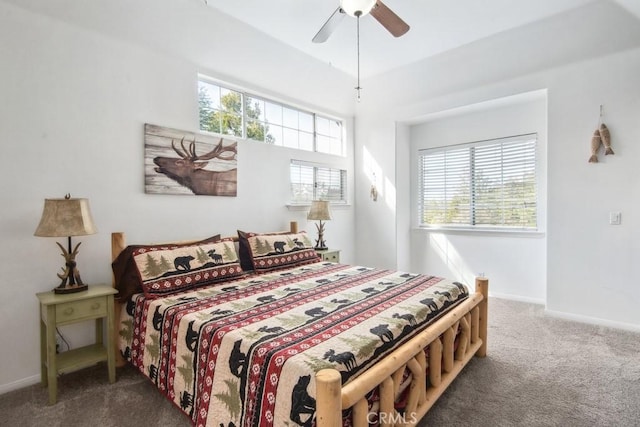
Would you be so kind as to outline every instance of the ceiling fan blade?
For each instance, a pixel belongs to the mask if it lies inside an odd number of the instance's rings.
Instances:
[[[410,26],[399,17],[380,0],[377,0],[376,4],[371,11],[370,14],[382,25],[395,37],[400,37],[410,30]]]
[[[324,24],[315,36],[313,37],[312,42],[317,43],[321,43],[325,42],[334,31],[340,23],[344,17],[345,13],[340,6],[335,11]]]

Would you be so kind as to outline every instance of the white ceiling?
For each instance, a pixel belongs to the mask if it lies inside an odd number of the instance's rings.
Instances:
[[[412,27],[407,34],[397,39],[392,36],[370,15],[361,18],[360,28],[361,74],[363,78],[382,73],[499,33],[514,29],[586,5],[594,0],[393,0],[384,0],[385,4],[408,23]],[[209,5],[273,37],[345,72],[355,76],[357,68],[356,57],[356,19],[347,15],[328,41],[322,44],[311,43],[311,39],[338,6],[340,0],[203,0]],[[621,3],[640,4],[640,0],[617,0]]]
[[[471,50],[504,67],[507,60],[519,63],[530,73],[535,62],[547,67],[640,46],[640,0],[382,0],[411,26],[410,32],[399,38],[394,38],[371,16],[361,17],[361,77],[366,78],[431,57],[434,61],[459,54],[468,55]],[[184,40],[177,40],[163,28],[172,18],[180,26],[179,20],[194,12],[192,6],[211,7],[215,20],[219,14],[230,16],[249,25],[266,34],[352,76],[356,76],[356,19],[346,16],[327,42],[320,44],[311,43],[313,37],[339,5],[339,0],[119,0],[96,1],[76,0],[0,0],[28,10],[128,40],[135,40],[161,50],[175,49],[201,63],[203,52],[194,45],[188,45],[189,53],[185,53],[185,44],[199,33],[186,31]],[[236,35],[229,33],[225,38],[233,39]],[[286,58],[274,58],[286,64]]]

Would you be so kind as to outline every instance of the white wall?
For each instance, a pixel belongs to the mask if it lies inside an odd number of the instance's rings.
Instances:
[[[369,265],[393,269],[397,266],[396,201],[395,171],[396,147],[396,126],[394,121],[375,115],[359,115],[356,122],[355,172],[356,186],[355,202],[357,215],[356,224],[356,262],[361,265]],[[375,183],[378,193],[377,202],[370,197],[371,183]]]
[[[562,69],[553,74],[554,79],[564,84],[553,84],[553,90],[549,90],[549,128],[548,297],[547,308],[551,311],[605,320],[621,326],[633,325],[640,329],[640,295],[635,287],[640,271],[640,175],[638,167],[640,156],[640,127],[637,122],[640,114],[640,50],[606,57],[600,60]],[[598,107],[601,103],[604,107],[604,122],[610,127],[615,155],[605,157],[600,152],[600,163],[587,163],[587,142],[597,125]],[[614,226],[608,224],[610,211],[622,212],[622,225]]]
[[[396,214],[396,238],[397,246],[396,250],[397,256],[397,269],[405,271],[418,271],[413,268],[412,257],[413,250],[411,246],[412,216],[413,210],[406,207],[415,206],[411,202],[412,193],[411,189],[411,185],[400,185],[396,190],[396,206],[398,206]],[[412,173],[411,168],[406,166],[411,164],[412,154],[412,146],[411,142],[412,132],[412,128],[409,124],[403,123],[396,123],[396,171],[395,182],[410,183]]]
[[[477,233],[445,231],[436,232],[418,228],[417,209],[410,209],[414,216],[410,247],[411,261],[411,271],[428,273],[463,281],[470,284],[474,282],[474,277],[483,274],[491,278],[492,295],[544,303],[546,290],[546,240],[545,236],[546,206],[546,161],[547,129],[546,97],[543,91],[532,100],[530,95],[511,97],[498,107],[491,105],[475,105],[475,112],[453,111],[446,117],[435,117],[424,123],[411,126],[410,161],[412,195],[411,206],[418,206],[419,176],[418,151],[423,149],[525,134],[537,133],[538,181],[539,216],[537,233]]]
[[[34,293],[50,290],[58,284],[56,274],[63,263],[54,239],[33,237],[46,197],[62,197],[65,193],[89,198],[99,234],[76,239],[82,242],[77,262],[86,283],[110,282],[110,231],[126,231],[130,243],[204,237],[217,233],[233,235],[237,228],[256,231],[285,230],[292,219],[315,235],[315,227],[306,221],[305,210],[287,210],[290,158],[327,163],[346,169],[353,189],[353,135],[348,134],[349,154],[346,158],[302,152],[256,143],[240,142],[238,158],[238,197],[144,195],[143,148],[143,124],[150,123],[192,131],[198,129],[197,74],[202,72],[299,105],[346,118],[349,129],[353,127],[352,79],[219,13],[197,1],[156,0],[93,2],[27,1],[15,3],[53,16],[43,15],[0,1],[0,94],[0,128],[2,132],[0,168],[3,201],[0,228],[0,280],[4,293],[0,301],[0,361],[0,393],[39,380],[38,304]],[[352,262],[354,206],[333,210],[334,220],[327,224],[327,238],[333,247],[341,248],[344,262]],[[64,330],[73,348],[90,340],[92,327],[82,324]]]
[[[358,107],[356,129],[356,187],[367,185],[366,175],[361,172],[365,163],[362,152],[372,153],[394,193],[394,199],[405,204],[370,207],[359,204],[360,193],[356,194],[358,234],[356,250],[358,264],[368,264],[381,261],[377,248],[394,248],[397,244],[395,227],[398,210],[417,208],[407,204],[410,182],[401,181],[403,174],[397,171],[409,165],[389,159],[397,150],[393,131],[395,122],[415,121],[430,114],[528,92],[546,90],[548,95],[547,118],[548,167],[546,272],[538,257],[539,249],[520,253],[538,258],[536,275],[546,275],[546,304],[548,311],[566,317],[632,329],[640,329],[639,295],[632,287],[639,268],[635,260],[640,259],[638,212],[639,208],[637,163],[640,135],[637,119],[640,115],[640,49],[636,48],[537,71],[519,74],[507,77],[496,76],[494,81],[475,82],[448,94],[438,94],[440,86],[407,88],[408,83],[426,80],[448,86],[450,78],[445,67],[433,75],[427,60],[402,71],[402,79],[395,72],[368,81],[366,87],[377,89]],[[465,241],[466,264],[470,250],[479,254],[464,266],[472,273],[483,272],[499,279],[498,293],[525,299],[538,296],[523,294],[522,284],[534,279],[525,276],[526,261],[512,258],[500,259],[484,249],[492,240],[482,237],[472,247],[470,240]],[[590,137],[597,123],[600,104],[604,105],[606,122],[611,129],[615,155],[604,158],[597,164],[588,163]],[[501,271],[487,271],[486,264],[496,265],[516,263],[523,275],[510,285]],[[622,226],[608,225],[609,211],[622,211]],[[450,245],[458,249],[460,237],[447,236]],[[635,22],[635,41],[640,41],[640,25]],[[504,251],[516,250],[512,239]],[[474,131],[485,132],[485,125],[478,125]],[[378,107],[384,102],[386,116]],[[452,67],[464,66],[453,62]],[[422,257],[422,252],[411,257]]]

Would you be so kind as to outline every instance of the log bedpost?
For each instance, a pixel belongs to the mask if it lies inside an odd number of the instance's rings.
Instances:
[[[341,376],[339,372],[333,369],[324,369],[317,372],[315,377],[316,383],[316,422],[318,427],[338,427],[342,425],[342,403],[341,380]]]
[[[125,365],[126,361],[119,350],[119,328],[120,316],[123,304],[123,301],[116,300],[114,306],[114,338],[115,360],[117,368]],[[113,232],[111,235],[112,263],[116,259],[121,252],[125,249],[126,245],[124,233],[120,232]],[[112,277],[113,286],[115,287],[115,277]]]
[[[483,299],[479,306],[479,337],[482,341],[482,344],[476,353],[476,356],[485,358],[487,351],[488,311],[488,279],[483,277],[478,277],[476,280],[476,292],[483,294]]]

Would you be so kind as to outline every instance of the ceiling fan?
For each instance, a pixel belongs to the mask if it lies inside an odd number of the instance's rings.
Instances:
[[[405,22],[380,0],[340,0],[340,4],[314,37],[312,40],[315,43],[324,43],[334,31],[342,20],[345,14],[358,18],[370,14],[395,37],[399,37],[403,35],[410,29],[409,25]]]

